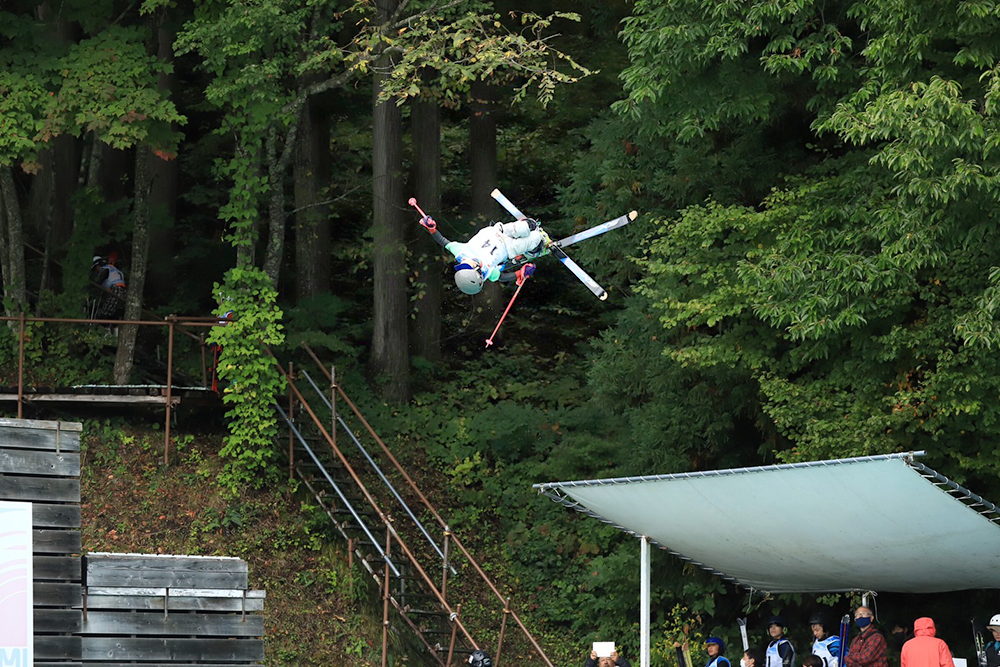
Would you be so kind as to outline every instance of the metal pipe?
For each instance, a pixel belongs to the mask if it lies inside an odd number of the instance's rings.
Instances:
[[[389,576],[388,559],[384,567],[383,588],[383,603],[382,634],[382,667],[387,667],[388,632],[389,624],[388,620],[389,598]],[[388,525],[386,525],[386,534],[385,551],[387,560],[390,553],[391,545],[391,533]]]
[[[172,381],[173,361],[174,325],[172,321],[168,323],[168,348],[167,371],[166,404],[166,417],[164,441],[164,465],[169,465],[169,448],[170,438]]]
[[[17,415],[18,419],[23,419],[23,396],[24,354],[25,320],[23,311],[19,318],[19,346],[18,379],[18,406]]]
[[[506,627],[507,623],[507,619],[510,613],[510,598],[506,597],[505,603],[497,647],[493,662],[495,667],[499,667]]]
[[[412,564],[442,606],[450,613],[450,608],[430,578],[409,549],[405,542],[394,529],[393,536],[407,558]],[[364,484],[357,475],[350,463],[339,449],[334,447],[334,451],[353,480],[383,523],[388,524],[386,517]],[[310,416],[317,428],[332,447],[332,442],[328,433],[322,423],[294,385],[290,385],[296,393],[298,401]],[[463,624],[458,620],[458,625],[467,639],[474,647],[478,648],[477,644]],[[299,439],[314,458],[318,461],[296,430]],[[287,419],[279,405],[275,404],[276,409]],[[280,372],[284,375],[284,369],[276,362]],[[534,641],[529,634],[529,640]],[[543,653],[542,657],[548,662]],[[550,662],[548,667],[553,667]]]
[[[444,533],[442,561],[442,583],[441,588],[442,592],[442,596],[446,598],[447,592],[447,577],[449,565],[448,548],[451,531],[446,527]]]
[[[368,463],[402,508],[416,525],[427,541],[442,559],[448,560],[446,556],[431,536],[421,521],[413,512],[391,482],[383,472],[378,464],[369,453],[346,423],[340,417],[335,420],[340,421],[347,434],[353,441]],[[302,371],[302,375],[305,377],[316,393],[326,404],[329,409],[333,410],[333,406],[326,398],[307,371]],[[454,568],[451,570],[455,573]]]
[[[640,540],[640,667],[650,667],[650,557],[649,540],[644,535]]]
[[[289,479],[292,482],[294,475],[294,441],[292,432],[289,429],[288,440]],[[288,410],[289,420],[294,422],[294,397],[290,389],[287,393],[288,401]],[[289,376],[288,381],[291,382],[292,380],[293,367],[291,361],[289,364]]]
[[[290,421],[280,406],[275,404],[276,408],[289,425],[296,437],[339,497],[344,506],[352,515],[379,554],[389,565],[396,576],[400,574],[387,555],[383,552],[381,547],[346,497],[323,466],[319,459],[309,446],[299,431]]]
[[[339,394],[366,428],[398,471],[404,478],[426,507],[443,528],[447,528],[447,524],[443,520],[440,515],[412,479],[401,466],[398,461],[360,412],[357,407],[344,392],[342,387],[338,385],[337,390]],[[453,535],[455,543],[477,572],[499,600],[504,599],[497,588],[457,537]],[[538,643],[528,630],[519,617],[512,609],[511,615],[522,632],[548,667],[554,667]],[[307,343],[303,342],[302,346],[318,365],[323,368],[318,359]]]
[[[457,634],[458,620],[462,604],[456,606],[456,611],[450,614],[449,619],[452,623],[452,631],[448,655],[446,664],[450,667],[453,657]]]

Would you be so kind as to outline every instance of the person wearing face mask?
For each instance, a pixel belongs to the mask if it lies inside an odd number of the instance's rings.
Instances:
[[[713,636],[707,639],[705,643],[708,656],[708,661],[705,667],[731,667],[731,663],[723,654],[725,650],[725,642],[720,638]]]
[[[772,616],[767,622],[767,630],[771,639],[765,651],[765,667],[794,667],[795,661],[795,649],[789,640],[784,637],[785,622],[781,616]]]
[[[748,648],[744,653],[740,661],[740,667],[764,667],[764,657],[760,650],[756,648]]]
[[[839,636],[827,634],[826,627],[827,623],[825,617],[821,614],[817,613],[810,616],[809,623],[815,640],[812,649],[812,654],[819,657],[822,661],[822,667],[838,667],[838,663],[840,654],[840,640]]]
[[[901,667],[953,667],[954,663],[952,654],[946,642],[936,637],[936,629],[933,619],[925,617],[914,620],[914,637],[904,644],[901,654]]]
[[[854,616],[856,625],[861,631],[850,643],[849,648],[843,662],[843,667],[888,667],[887,655],[888,649],[886,640],[882,633],[873,626],[873,613],[869,608],[862,606],[857,608]]]

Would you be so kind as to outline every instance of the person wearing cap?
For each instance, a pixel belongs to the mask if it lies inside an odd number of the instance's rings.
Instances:
[[[812,649],[812,654],[820,658],[823,663],[823,667],[838,667],[840,652],[840,638],[836,635],[828,635],[826,628],[826,619],[822,614],[816,613],[810,617],[809,622],[814,638]]]
[[[725,649],[725,643],[720,637],[710,636],[705,642],[707,652],[709,659],[705,667],[731,667],[730,662],[724,655]]]
[[[992,634],[994,640],[985,645],[986,663],[987,667],[1000,667],[1000,614],[995,614],[990,620],[987,628]]]
[[[859,606],[854,615],[856,625],[861,631],[851,642],[843,660],[843,667],[888,667],[887,655],[888,649],[886,640],[882,633],[873,624],[874,616],[871,610],[864,606]]]
[[[914,620],[914,637],[905,643],[901,652],[901,667],[953,667],[954,663],[952,654],[946,642],[936,636],[936,629],[933,619],[925,617]]]
[[[535,220],[528,218],[509,223],[493,223],[481,229],[467,242],[450,241],[438,231],[436,222],[426,215],[420,222],[431,234],[435,241],[455,256],[454,279],[457,287],[465,294],[474,295],[480,292],[485,281],[500,281],[523,280],[523,275],[531,276],[535,268],[533,264],[526,264],[521,271],[503,272],[507,263],[522,255],[527,259],[533,259],[546,253],[550,239]]]
[[[765,651],[765,667],[794,667],[796,654],[793,646],[789,640],[784,637],[785,622],[781,616],[771,616],[767,623],[767,632],[771,639]]]

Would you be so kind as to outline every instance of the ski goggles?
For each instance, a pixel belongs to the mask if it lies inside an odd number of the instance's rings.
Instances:
[[[478,271],[480,267],[478,262],[473,261],[472,263],[463,262],[455,265],[454,269],[456,272],[465,269],[474,270]]]

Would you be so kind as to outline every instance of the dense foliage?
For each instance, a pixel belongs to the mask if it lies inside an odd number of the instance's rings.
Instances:
[[[563,3],[526,8],[509,3],[222,1],[185,5],[149,0],[142,7],[70,5],[57,17],[29,3],[8,3],[0,13],[0,244],[7,313],[22,312],[17,287],[28,286],[27,303],[41,314],[79,314],[81,272],[91,253],[127,248],[137,195],[130,148],[144,145],[166,170],[151,188],[159,244],[144,305],[155,314],[236,312],[235,320],[208,337],[222,348],[220,371],[232,417],[222,482],[233,492],[263,483],[276,473],[275,420],[269,404],[282,385],[265,347],[299,364],[304,340],[339,371],[379,431],[446,488],[454,529],[474,534],[477,548],[500,559],[531,617],[563,662],[577,661],[589,640],[614,638],[634,656],[637,547],[607,526],[571,514],[535,494],[530,485],[550,480],[716,468],[925,449],[929,465],[989,498],[1000,498],[1000,361],[1000,237],[997,228],[1000,127],[1000,4],[989,0],[691,0]],[[451,239],[472,234],[470,123],[474,81],[498,88],[497,185],[558,237],[636,208],[642,216],[627,228],[574,247],[571,254],[610,290],[609,302],[600,305],[555,262],[542,263],[504,325],[502,345],[484,352],[484,302],[444,288],[440,363],[408,355],[412,400],[386,401],[383,388],[401,380],[368,374],[380,286],[371,185],[373,108],[432,99],[440,109],[439,222]],[[836,598],[750,599],[699,570],[657,554],[654,577],[655,659],[666,665],[682,626],[737,642],[733,617],[783,610],[794,619]],[[26,350],[30,378],[99,382],[108,343],[93,330],[63,336],[30,324]],[[428,284],[415,272],[421,247],[413,233],[390,250],[403,254],[410,300]],[[295,216],[319,209],[326,228],[314,236],[318,261],[292,242],[312,232]],[[327,270],[318,294],[298,282],[297,264],[316,261]],[[399,176],[416,182],[413,137],[401,142]],[[6,331],[1,359],[7,379],[17,364],[17,340]],[[45,249],[26,261],[17,255],[36,243]],[[306,147],[319,147],[320,160],[307,162]],[[150,351],[163,341],[139,339]]]

